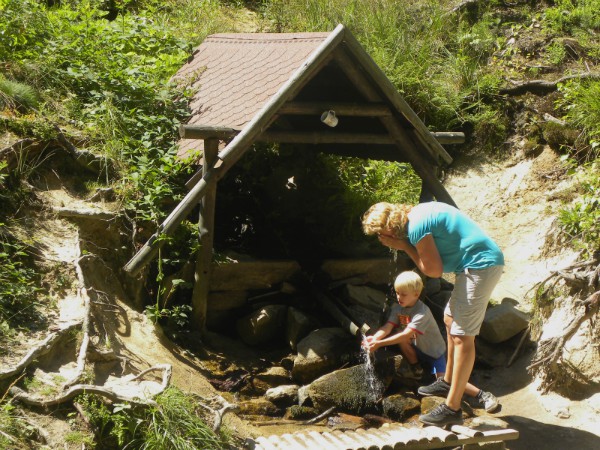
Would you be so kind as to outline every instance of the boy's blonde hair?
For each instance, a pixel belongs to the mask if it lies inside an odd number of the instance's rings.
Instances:
[[[373,204],[365,213],[362,219],[362,224],[363,232],[368,235],[378,234],[385,230],[391,230],[396,237],[404,239],[407,235],[408,214],[413,206],[402,204],[395,204],[384,202]]]
[[[404,271],[397,276],[394,283],[394,288],[396,291],[400,290],[404,290],[412,292],[415,292],[420,294],[423,289],[423,281],[420,275],[413,271]]]

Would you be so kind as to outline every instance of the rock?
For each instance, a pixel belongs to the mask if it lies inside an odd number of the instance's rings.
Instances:
[[[255,345],[271,343],[275,340],[282,338],[285,330],[285,326],[287,306],[281,305],[270,305],[264,307],[237,321],[236,326],[238,333],[243,341],[250,345]]]
[[[304,406],[294,405],[289,407],[284,415],[284,419],[295,420],[306,420],[311,419],[319,415],[319,411],[316,408]]]
[[[480,337],[491,343],[498,343],[506,341],[525,329],[526,329],[529,323],[529,318],[527,314],[516,309],[512,301],[508,300],[502,302],[500,305],[489,308],[486,312],[485,317],[480,332]]]
[[[351,414],[362,415],[366,413],[379,413],[379,400],[390,384],[396,367],[396,358],[390,358],[384,361],[376,363],[374,368],[370,368],[365,364],[335,371],[324,375],[311,383],[308,388],[308,394],[316,408],[322,411],[334,406],[340,411]]]
[[[319,323],[317,319],[308,315],[297,308],[289,307],[287,313],[286,338],[292,350],[296,351],[298,342],[308,335],[312,331],[319,327]]]
[[[348,314],[356,325],[360,328],[365,324],[374,332],[376,330],[381,326],[385,319],[383,317],[383,310],[379,312],[375,312],[359,305],[351,305],[347,308]]]
[[[331,327],[333,328],[322,328],[311,332],[308,336],[298,343],[297,349],[298,353],[295,359],[292,371],[292,378],[302,384],[307,384],[322,375],[333,370],[337,369],[350,360],[352,353],[358,351],[358,344],[354,338],[341,328]]]
[[[451,296],[452,291],[444,290],[439,291],[439,292],[426,297],[424,302],[430,309],[434,317],[438,323],[443,323],[444,310]]]
[[[346,301],[350,303],[372,311],[379,315],[383,310],[387,300],[385,292],[366,286],[361,286],[345,285],[343,292],[343,295]]]
[[[265,371],[254,376],[241,392],[248,395],[263,395],[270,389],[279,386],[289,384],[291,380],[289,372],[282,367],[275,366],[269,368]]]
[[[436,294],[441,291],[441,279],[439,278],[427,278],[424,284],[423,294],[427,296],[433,295]]]
[[[268,389],[265,394],[265,398],[270,401],[278,405],[284,404],[289,405],[294,404],[298,402],[298,395],[299,385],[283,385]]]
[[[383,412],[384,416],[394,420],[395,421],[404,422],[411,416],[419,413],[421,404],[417,399],[400,394],[394,394],[383,399]]]
[[[276,416],[280,414],[280,409],[272,402],[265,399],[252,399],[254,400],[243,401],[238,404],[239,408],[239,414],[243,416],[247,415],[258,416]]]
[[[219,291],[233,290],[237,291],[248,290],[270,289],[275,285],[288,280],[301,271],[301,268],[296,261],[276,260],[230,260],[228,263],[213,264],[210,285],[210,291]]]

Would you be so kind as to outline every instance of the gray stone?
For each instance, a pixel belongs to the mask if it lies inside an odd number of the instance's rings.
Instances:
[[[392,258],[341,259],[325,260],[321,267],[322,271],[328,275],[333,280],[337,280],[355,277],[360,277],[364,283],[371,283],[377,285],[386,285],[392,283],[395,276],[400,272],[409,268],[411,264],[410,259],[400,253],[395,262]]]
[[[238,333],[243,341],[250,345],[258,345],[272,342],[283,337],[285,326],[287,306],[281,305],[268,305],[237,321],[236,326]]]
[[[481,338],[491,343],[500,343],[508,340],[527,328],[529,322],[529,318],[527,314],[515,308],[514,304],[509,301],[503,302],[499,305],[489,308],[486,312],[480,333]]]
[[[239,414],[243,416],[248,415],[257,416],[276,416],[280,414],[280,408],[272,402],[265,399],[260,398],[246,401],[243,401],[238,404],[239,408]]]
[[[312,331],[319,327],[319,323],[316,318],[310,316],[298,309],[289,306],[287,313],[286,337],[291,349],[296,351],[298,342],[308,335]]]
[[[265,394],[265,398],[270,401],[276,404],[281,405],[279,404],[291,405],[297,403],[298,399],[298,395],[299,385],[284,385],[268,389]]]
[[[269,368],[253,377],[247,385],[243,388],[242,393],[250,395],[262,395],[270,389],[277,386],[289,384],[291,380],[289,372],[282,367],[275,366]]]
[[[352,353],[357,350],[358,344],[353,336],[352,336],[341,328],[334,327],[330,328],[322,328],[312,332],[297,345],[297,353],[292,371],[292,378],[302,384],[307,384],[322,375],[333,370],[337,369],[350,360]]]

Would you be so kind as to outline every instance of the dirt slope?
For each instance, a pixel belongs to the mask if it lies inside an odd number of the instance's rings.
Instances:
[[[558,177],[553,175],[560,166],[558,156],[548,147],[539,156],[527,158],[517,155],[501,160],[492,160],[470,156],[455,162],[444,184],[460,208],[476,220],[498,243],[505,254],[506,264],[503,276],[493,295],[493,299],[498,301],[507,296],[518,301],[521,309],[528,312],[531,308],[531,290],[535,283],[544,279],[551,271],[565,267],[576,259],[576,255],[553,242],[555,220],[559,207],[561,194],[569,190],[570,181],[566,176]],[[527,449],[565,449],[577,442],[577,449],[600,449],[600,393],[581,401],[573,401],[555,394],[541,395],[537,389],[537,384],[526,371],[532,354],[527,353],[520,356],[510,368],[502,367],[488,373],[479,373],[475,384],[493,392],[501,399],[502,409],[497,415],[521,432],[520,440],[508,443],[510,450]]]

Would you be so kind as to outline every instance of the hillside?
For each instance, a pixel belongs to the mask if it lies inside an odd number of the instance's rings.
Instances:
[[[167,149],[177,122],[185,116],[179,103],[166,101],[167,92],[155,92],[169,70],[176,70],[186,51],[183,41],[166,39],[171,54],[157,64],[155,34],[169,21],[149,23],[148,42],[136,34],[142,22],[133,25],[130,38],[147,67],[165,66],[153,81],[143,79],[131,53],[114,53],[114,62],[124,61],[126,69],[111,66],[97,81],[91,60],[67,71],[48,74],[64,81],[40,90],[45,108],[17,106],[0,86],[0,191],[3,285],[0,322],[0,447],[11,449],[123,448],[116,436],[134,436],[133,424],[152,423],[163,427],[158,410],[189,427],[177,431],[203,443],[192,448],[226,448],[228,438],[239,449],[243,439],[300,427],[262,427],[232,411],[239,395],[215,388],[231,375],[258,370],[292,356],[243,345],[233,337],[211,332],[203,336],[189,327],[186,308],[160,308],[162,267],[154,265],[137,277],[128,277],[121,268],[179,199],[191,169],[174,164]],[[448,18],[460,16],[461,39],[435,47],[440,54],[464,51],[453,61],[457,64],[471,57],[490,71],[461,66],[465,82],[478,81],[460,91],[452,82],[461,77],[448,65],[417,73],[417,66],[399,69],[402,58],[392,54],[400,39],[393,43],[373,32],[342,1],[330,15],[302,9],[301,2],[265,2],[263,10],[253,2],[213,2],[202,11],[206,19],[201,32],[303,31],[328,29],[329,22],[345,19],[431,129],[440,130],[447,124],[468,136],[464,145],[447,146],[455,161],[444,169],[442,182],[455,201],[497,241],[507,257],[504,276],[493,295],[494,303],[509,297],[531,316],[531,333],[511,365],[504,361],[476,368],[473,381],[498,395],[502,408],[493,415],[521,432],[520,439],[509,444],[510,449],[567,448],[575,442],[582,449],[600,448],[600,360],[596,306],[581,303],[599,284],[573,284],[559,271],[589,260],[597,266],[598,208],[597,133],[600,117],[592,100],[598,77],[600,20],[592,2],[515,2],[485,6],[476,1],[439,2]],[[559,363],[530,369],[540,341],[560,334],[585,308],[590,313],[561,349]],[[22,61],[13,61],[0,49],[6,63],[0,66],[0,83],[9,78],[33,83],[46,78],[30,67],[33,50],[20,53]],[[439,24],[438,3],[409,2],[406,21]],[[174,276],[193,245],[186,234],[165,261]],[[88,57],[77,36],[65,55]],[[90,386],[103,386],[102,403],[89,394]],[[499,349],[498,358],[513,354],[515,342]],[[571,205],[569,234],[560,219]],[[110,100],[123,96],[123,116]],[[79,91],[61,83],[72,76]],[[59,53],[51,39],[45,51]],[[373,186],[356,184],[353,189],[368,191]],[[159,392],[160,408],[150,408]],[[388,196],[389,182],[379,191]],[[112,45],[107,27],[102,35]],[[183,21],[174,8],[171,17]],[[163,449],[159,441],[147,445]],[[571,14],[556,11],[570,7]],[[26,298],[20,305],[13,298]]]

